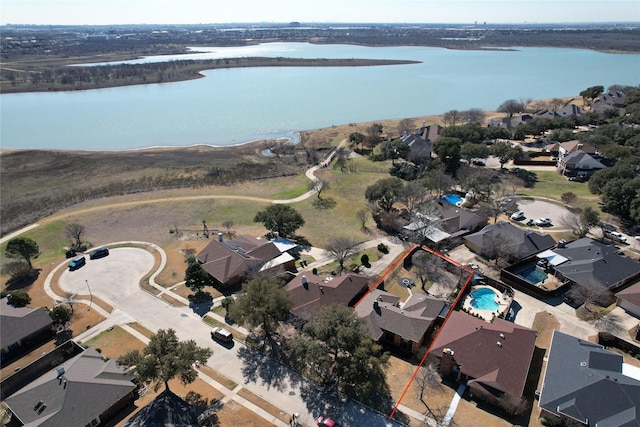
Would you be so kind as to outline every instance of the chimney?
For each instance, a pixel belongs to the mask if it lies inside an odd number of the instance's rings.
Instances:
[[[223,242],[223,234],[222,232],[218,232],[218,240],[219,242]]]
[[[308,283],[306,275],[303,275],[302,278],[302,284],[305,289],[308,289]]]
[[[453,372],[454,364],[455,366],[455,361],[453,357],[454,351],[449,348],[444,348],[442,356],[440,363],[440,371],[444,376],[449,375]]]

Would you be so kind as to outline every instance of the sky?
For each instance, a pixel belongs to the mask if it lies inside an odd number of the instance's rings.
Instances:
[[[130,24],[197,24],[247,22],[261,22],[284,23],[294,21],[311,23],[315,22],[436,23],[521,23],[640,22],[640,0],[401,0],[0,0],[0,24],[105,25]]]

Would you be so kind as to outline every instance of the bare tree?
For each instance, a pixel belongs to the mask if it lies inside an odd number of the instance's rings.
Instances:
[[[446,173],[445,169],[445,165],[441,164],[437,168],[430,172],[428,179],[428,188],[436,191],[439,196],[449,191],[453,185],[454,182],[452,177]]]
[[[441,378],[436,366],[432,363],[427,365],[421,366],[413,382],[413,386],[419,399],[425,407],[428,414],[435,419],[438,426],[443,420],[443,415],[439,409],[432,409],[426,401],[427,396],[433,394],[441,385]]]
[[[326,246],[325,250],[333,259],[339,263],[340,270],[344,270],[344,262],[351,256],[355,253],[355,246],[357,243],[354,238],[348,237],[335,237],[330,240]]]
[[[485,115],[484,111],[482,109],[476,108],[471,108],[473,109],[466,110],[462,113],[464,118],[467,123],[472,124],[481,124],[484,119]]]
[[[513,99],[510,99],[505,101],[498,107],[497,111],[507,114],[510,119],[513,115],[522,112],[524,108],[523,104],[517,100]]]
[[[357,219],[360,221],[362,229],[365,230],[367,229],[366,223],[369,216],[369,211],[365,209],[360,209],[356,214]]]
[[[460,111],[454,109],[444,113],[443,120],[446,127],[448,123],[450,126],[455,126],[457,122],[461,119],[461,115]]]
[[[414,126],[413,127],[413,122],[410,120],[405,118],[400,121],[397,128],[400,134],[402,134],[406,132],[409,133],[411,132]]]
[[[411,214],[415,211],[416,207],[424,201],[427,194],[427,190],[421,183],[414,181],[410,181],[402,189],[400,198],[407,208],[408,212]]]
[[[571,287],[570,294],[571,298],[578,304],[583,304],[585,309],[594,322],[602,318],[603,314],[601,308],[610,304],[613,299],[613,293],[606,287],[593,281],[588,281],[579,284],[575,284]]]
[[[506,261],[517,255],[513,253],[514,240],[510,236],[499,232],[494,232],[486,234],[486,240],[484,241],[483,254],[486,258],[495,260],[495,264],[497,265],[502,261]]]
[[[226,230],[225,235],[230,240],[234,238],[236,234],[235,230],[233,230],[234,226],[234,222],[230,220],[227,220],[222,223],[222,228],[223,226]]]
[[[519,101],[522,106],[522,112],[527,112],[529,105],[533,102],[533,98],[529,97],[523,97],[519,98]]]
[[[422,289],[426,291],[426,286],[429,281],[435,282],[441,277],[440,270],[442,267],[441,263],[442,259],[432,253],[425,251],[420,251],[413,257],[412,261],[416,276],[421,282]]]
[[[587,207],[578,215],[571,213],[564,215],[561,219],[561,223],[572,231],[578,238],[582,238],[586,236],[592,228],[598,224],[600,219],[598,213],[592,207]]]
[[[518,416],[524,414],[528,410],[530,405],[528,401],[522,397],[514,396],[510,394],[506,393],[500,401],[500,407],[511,416]]]
[[[317,198],[319,200],[321,200],[321,192],[324,190],[329,188],[329,182],[326,180],[319,178],[315,178],[315,179],[309,182],[309,189],[312,191],[316,192]]]
[[[69,223],[65,228],[65,233],[68,238],[72,240],[75,247],[80,247],[82,244],[82,238],[85,233],[86,229],[82,224],[76,223]]]
[[[563,106],[565,102],[563,99],[559,98],[554,98],[549,101],[549,109],[555,113],[555,112]]]

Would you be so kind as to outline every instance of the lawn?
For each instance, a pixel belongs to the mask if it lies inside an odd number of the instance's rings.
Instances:
[[[535,171],[538,181],[533,188],[522,188],[518,190],[518,194],[530,196],[543,197],[551,198],[561,202],[561,194],[568,192],[572,192],[578,197],[577,201],[571,206],[575,207],[582,208],[590,206],[600,211],[599,205],[600,197],[590,193],[587,183],[572,182],[565,177],[554,171]]]
[[[112,358],[116,359],[130,351],[138,350],[142,351],[147,345],[117,325],[112,328],[103,332],[87,341],[82,343],[97,350],[104,356],[111,359]]]

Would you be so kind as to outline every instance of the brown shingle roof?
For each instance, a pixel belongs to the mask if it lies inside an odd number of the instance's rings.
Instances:
[[[334,304],[341,304],[348,305],[352,304],[355,297],[361,294],[369,286],[369,280],[367,277],[352,273],[343,272],[336,276],[322,277],[308,273],[298,276],[288,283],[284,288],[293,296],[294,304],[291,313],[303,319],[308,320],[314,317],[320,311],[322,307]],[[306,278],[306,286],[304,281]]]
[[[623,300],[628,301],[634,305],[640,307],[640,282],[637,283],[621,291],[616,293],[615,296]]]
[[[462,372],[470,377],[489,391],[493,388],[518,397],[522,396],[535,346],[536,331],[501,319],[496,319],[492,324],[469,315],[454,310],[444,325],[433,345],[431,353],[440,356],[445,348],[453,350],[453,357]]]

